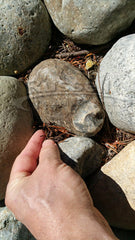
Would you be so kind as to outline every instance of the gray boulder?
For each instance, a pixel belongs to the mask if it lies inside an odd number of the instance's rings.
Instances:
[[[21,73],[27,69],[39,59],[44,53],[49,43],[51,36],[51,28],[50,19],[47,11],[44,5],[41,0],[21,0],[23,1],[17,0],[2,0],[0,3],[0,42],[1,47],[0,54],[0,75],[14,75],[18,73]]]
[[[88,80],[79,70],[70,64],[70,63],[55,59],[49,59],[42,62],[35,67],[31,73],[29,79],[28,83],[29,95],[31,100],[39,115],[43,122],[55,122],[57,125],[65,127],[69,131],[79,135],[91,136],[96,134],[101,128],[103,124],[104,120],[104,112],[101,106],[96,93],[95,93]]]
[[[118,154],[110,161],[102,167],[100,172],[91,179],[89,180],[88,185],[91,194],[95,205],[108,221],[110,225],[118,228],[131,230],[135,230],[135,140],[129,144]]]
[[[94,141],[92,139],[84,137],[73,137],[69,138],[60,143],[59,144],[60,150],[62,150],[61,152],[61,156],[63,160],[64,161],[76,170],[77,170],[79,174],[83,177],[86,177],[94,172],[99,168],[101,167],[101,162],[105,154],[105,149]],[[75,168],[74,166],[75,164]]]
[[[11,77],[1,76],[0,79],[0,199],[4,198],[6,186],[8,181],[11,168],[13,162],[16,157],[24,147],[29,139],[32,135],[33,131],[32,124],[33,126],[33,117],[32,112],[30,106],[28,102],[27,95],[25,87],[22,82],[20,82],[16,79]]]
[[[117,34],[128,27],[131,24],[135,17],[135,0],[114,0],[116,1],[108,0],[110,1],[102,0],[96,0],[92,1],[88,0],[59,0],[55,1],[51,0],[44,0],[44,1],[52,19],[54,23],[61,32],[70,38],[74,41],[81,44],[92,44],[94,45],[103,44],[111,40]]]
[[[36,240],[31,234],[27,228],[20,222],[17,220],[16,219],[12,213],[8,208],[4,207],[2,208],[0,208],[0,239],[3,240]]]
[[[118,128],[128,132],[135,133],[135,33],[124,37],[117,41],[101,62],[99,73],[97,76],[96,83],[97,89],[101,99],[104,103],[106,111],[112,124]]]

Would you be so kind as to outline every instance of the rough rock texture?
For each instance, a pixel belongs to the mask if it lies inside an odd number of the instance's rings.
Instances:
[[[109,41],[118,33],[127,28],[131,24],[135,17],[135,0],[101,0],[96,0],[92,1],[88,0],[59,0],[55,1],[51,0],[44,0],[45,3],[54,23],[60,31],[73,40],[78,43],[85,44],[92,44],[96,45],[105,43]]]
[[[20,73],[24,71],[37,61],[44,53],[48,45],[51,35],[51,28],[50,19],[47,11],[44,5],[41,0],[21,0],[23,1],[17,0],[2,0],[0,3],[0,37],[1,41],[0,46],[1,46],[0,53],[0,75],[13,75],[16,73]]]
[[[104,104],[110,120],[112,124],[121,129],[128,132],[135,133],[135,33],[124,37],[119,40],[114,45],[111,49],[106,55],[101,63],[100,67],[99,76],[97,75],[96,83],[99,95],[103,98]]]
[[[82,177],[86,177],[94,172],[99,168],[100,168],[102,159],[105,154],[105,152],[104,148],[91,139],[90,138],[82,137],[72,137],[65,140],[59,144],[60,149],[62,150],[61,155],[62,159],[66,161],[65,162],[72,166],[73,165],[69,163],[73,161],[76,165],[76,167],[78,172]]]
[[[31,109],[27,100],[27,96],[25,87],[22,82],[20,82],[16,79],[11,77],[1,76],[0,79],[0,199],[4,198],[5,190],[9,177],[10,170],[14,160],[16,157],[24,147],[31,136],[33,132],[32,126],[33,124],[33,118]]]
[[[43,122],[49,121],[54,122],[58,125],[64,127],[70,131],[80,135],[95,135],[101,128],[103,124],[104,120],[104,112],[100,104],[96,94],[92,88],[87,78],[76,68],[69,63],[59,60],[53,59],[49,59],[42,62],[35,67],[31,73],[29,79],[28,83],[29,93],[30,98],[33,104],[40,116]]]
[[[4,207],[2,208],[0,208],[0,239],[3,240],[35,240],[35,239],[28,230],[21,222],[17,221],[12,213],[8,208]]]
[[[88,185],[95,205],[101,212],[109,222],[111,225],[119,228],[135,230],[135,140],[129,144],[118,154],[109,162],[102,167],[100,172],[92,179],[89,181]]]

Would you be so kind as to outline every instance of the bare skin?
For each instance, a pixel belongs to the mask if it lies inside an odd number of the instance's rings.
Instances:
[[[57,145],[51,140],[44,141],[44,132],[39,129],[32,137],[22,152],[16,159],[12,168],[9,182],[7,187],[6,198],[6,205],[15,215],[17,219],[21,221],[31,232],[37,240],[81,240],[112,240],[117,239],[112,232],[108,224],[104,218],[94,206],[90,195],[84,182],[80,176],[60,159],[59,151]]]

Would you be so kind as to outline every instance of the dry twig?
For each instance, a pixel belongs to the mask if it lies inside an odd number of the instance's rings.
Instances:
[[[72,52],[60,53],[55,55],[55,57],[60,58],[66,58],[79,56],[88,54],[90,52],[86,50],[82,50],[80,51],[74,52],[76,51]]]

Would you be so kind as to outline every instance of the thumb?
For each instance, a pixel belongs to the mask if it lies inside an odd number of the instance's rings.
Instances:
[[[42,165],[45,165],[47,168],[48,164],[49,166],[57,164],[59,165],[59,164],[63,163],[60,157],[60,153],[57,145],[53,140],[48,139],[43,142],[39,157],[39,168],[41,164]]]
[[[24,149],[16,159],[13,165],[10,176],[9,182],[7,186],[5,199],[5,203],[11,210],[17,206],[14,204],[17,194],[18,196],[18,189],[21,189],[21,183],[22,185],[26,178],[26,177],[31,175],[36,168],[37,166],[38,157],[42,146],[43,140],[44,142],[45,135],[43,130],[40,130],[36,132],[31,138]]]
[[[36,168],[37,167],[37,163],[39,155],[42,146],[43,140],[44,142],[45,135],[43,130],[38,130],[31,138],[24,149],[18,156],[15,161],[12,168],[10,176],[10,180],[11,180],[17,177],[22,177],[31,175]]]

